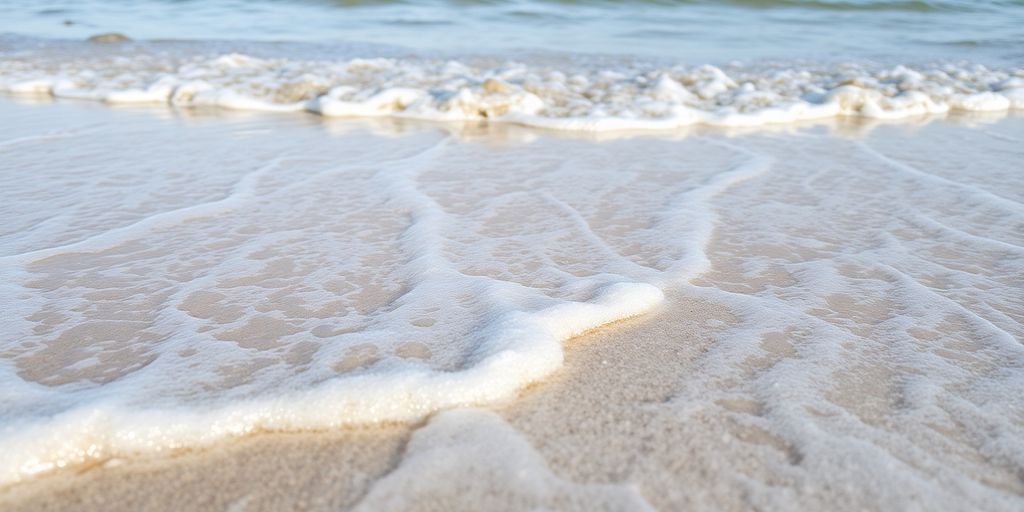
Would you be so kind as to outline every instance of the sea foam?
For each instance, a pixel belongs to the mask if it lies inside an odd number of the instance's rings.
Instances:
[[[118,47],[74,52],[72,57],[56,51],[32,50],[13,52],[0,63],[0,91],[102,101],[113,104],[158,103],[180,108],[209,107],[243,110],[310,112],[330,117],[387,117],[440,121],[496,121],[569,131],[671,130],[694,125],[733,127],[784,123],[848,116],[876,119],[893,119],[953,112],[1002,112],[1024,109],[1024,67],[990,67],[966,62],[887,66],[851,63],[702,66],[664,65],[627,61],[612,65],[583,59],[584,63],[480,59],[448,60],[423,58],[309,59],[299,56],[263,58],[236,52],[219,54],[152,44],[127,51]]]

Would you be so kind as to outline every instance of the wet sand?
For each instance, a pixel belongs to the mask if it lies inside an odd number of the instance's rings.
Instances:
[[[251,510],[440,510],[463,509],[518,510],[541,507],[554,510],[725,510],[829,508],[839,510],[888,510],[895,504],[912,509],[932,500],[911,492],[894,500],[890,489],[867,487],[801,467],[801,452],[782,438],[743,419],[761,414],[755,395],[716,404],[704,404],[681,420],[676,403],[681,381],[702,376],[702,365],[713,343],[713,325],[733,319],[728,311],[698,299],[675,296],[668,305],[646,318],[623,321],[570,341],[563,370],[525,391],[514,401],[491,407],[442,413],[423,423],[323,432],[261,434],[225,442],[211,449],[140,460],[120,460],[44,478],[7,490],[0,498],[5,510]],[[458,413],[471,413],[470,423],[459,417],[462,431],[436,422]],[[968,510],[973,502],[961,495],[944,509]],[[862,387],[863,395],[847,397],[853,402],[876,399],[870,386]],[[1010,481],[1006,492],[1021,501],[1022,483]],[[860,472],[874,469],[839,460],[838,464]],[[994,476],[1007,470],[989,461]]]
[[[546,381],[532,386],[511,402],[473,411],[485,417],[479,428],[495,439],[489,447],[499,452],[512,439],[526,442],[509,456],[472,452],[474,444],[459,445],[458,438],[436,443],[429,470],[405,471],[406,460],[421,453],[410,449],[410,437],[430,424],[382,426],[331,432],[262,434],[227,442],[212,449],[166,457],[110,462],[74,473],[51,476],[9,490],[4,498],[8,510],[66,510],[70,508],[118,510],[162,509],[243,510],[334,510],[358,505],[371,510],[396,506],[416,510],[484,508],[511,510],[541,507],[556,509],[623,510],[645,500],[657,509],[714,507],[726,510],[746,510],[757,502],[744,472],[771,481],[769,461],[784,462],[792,456],[782,440],[736,424],[727,408],[709,411],[683,423],[676,421],[670,407],[658,407],[673,398],[680,376],[699,371],[700,359],[712,341],[708,322],[729,320],[729,313],[716,305],[675,297],[671,304],[647,317],[619,322],[569,342],[564,369]],[[839,496],[820,495],[805,503],[830,502]],[[478,456],[470,463],[459,448]],[[516,468],[517,455],[530,459]]]

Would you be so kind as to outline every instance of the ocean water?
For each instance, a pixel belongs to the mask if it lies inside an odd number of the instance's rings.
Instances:
[[[99,460],[191,448],[256,431],[313,429],[420,418],[443,409],[501,401],[560,369],[563,341],[595,327],[661,307],[666,291],[725,305],[737,316],[728,326],[708,326],[719,338],[698,378],[682,377],[678,396],[668,402],[683,422],[696,407],[731,403],[738,418],[796,445],[809,472],[841,475],[899,497],[912,492],[934,501],[1012,510],[1020,501],[1024,430],[1024,176],[1020,172],[1024,143],[1024,3],[1016,1],[432,2],[222,1],[3,2],[0,9],[0,288],[0,487],[57,469]],[[133,37],[128,42],[86,42],[88,36],[113,30]],[[836,460],[884,469],[861,475]],[[496,420],[465,413],[485,427]]]
[[[232,2],[208,2],[56,2],[45,5],[5,3],[0,30],[0,92],[121,103],[163,103],[177,108],[216,107],[232,109],[310,112],[331,117],[382,116],[445,121],[499,121],[568,131],[673,130],[692,125],[741,126],[785,123],[842,116],[896,118],[964,111],[1024,110],[1024,2],[591,2]],[[139,42],[83,44],[84,37],[104,31],[127,32]]]
[[[421,51],[486,55],[531,52],[562,52],[661,57],[690,64],[719,63],[734,59],[773,58],[979,58],[1014,61],[1024,57],[1024,2],[1017,0],[673,0],[622,1],[492,0],[479,1],[429,0],[420,1],[258,0],[29,1],[11,0],[0,5],[1,31],[28,36],[81,39],[100,32],[120,32],[138,39],[269,41],[328,43],[371,43]]]

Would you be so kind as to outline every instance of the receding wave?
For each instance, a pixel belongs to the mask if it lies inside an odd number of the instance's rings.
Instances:
[[[260,430],[292,430],[413,419],[441,409],[506,398],[561,366],[561,341],[606,323],[643,313],[659,303],[666,284],[684,282],[707,266],[704,250],[713,226],[712,200],[735,185],[770,171],[773,161],[710,142],[688,145],[601,146],[596,154],[586,142],[536,141],[527,152],[459,142],[435,129],[383,143],[379,135],[330,136],[317,124],[299,122],[291,127],[231,135],[193,125],[176,130],[159,123],[61,129],[33,139],[19,138],[2,147],[4,161],[20,171],[3,181],[4,198],[12,212],[0,237],[0,301],[7,316],[0,329],[7,343],[0,360],[0,486],[49,470],[94,459],[205,445],[225,437]],[[679,173],[680,162],[703,162],[712,155],[717,165]],[[615,175],[647,155],[659,154],[641,171]],[[595,158],[607,167],[608,179],[595,178]],[[33,105],[20,119],[7,115],[8,122],[31,123]],[[154,162],[175,172],[152,172]],[[94,185],[76,181],[85,174]]]

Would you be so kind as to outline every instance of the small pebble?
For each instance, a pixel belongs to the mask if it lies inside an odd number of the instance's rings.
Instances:
[[[113,32],[109,33],[106,33],[94,35],[87,39],[88,42],[97,43],[124,42],[132,40],[129,37],[120,33]]]

